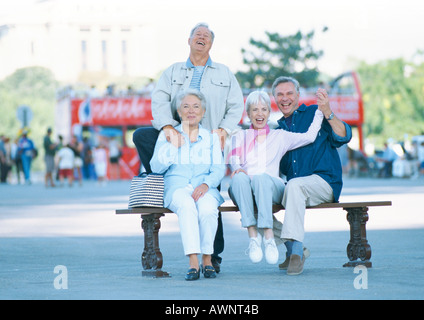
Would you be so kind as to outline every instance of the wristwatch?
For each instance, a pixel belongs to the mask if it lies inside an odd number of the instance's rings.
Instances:
[[[335,115],[333,111],[327,119],[328,120],[332,120],[333,119]]]

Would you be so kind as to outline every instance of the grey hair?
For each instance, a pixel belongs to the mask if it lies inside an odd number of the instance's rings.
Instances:
[[[261,103],[267,106],[269,111],[271,111],[271,101],[269,96],[267,92],[258,90],[250,93],[246,99],[245,105],[246,111],[249,115],[250,107],[253,106],[257,105]]]
[[[291,77],[283,76],[279,76],[274,82],[272,86],[272,93],[275,98],[275,89],[279,84],[284,83],[290,82],[293,83],[298,94],[299,92],[300,94],[300,87],[299,82],[295,79]]]
[[[188,88],[188,89],[182,91],[176,96],[176,100],[175,101],[177,109],[180,109],[182,101],[184,98],[191,95],[196,97],[200,100],[202,109],[205,110],[206,110],[206,100],[204,95],[199,91],[195,89]]]
[[[192,38],[196,30],[201,27],[205,27],[211,34],[211,40],[213,44],[214,38],[215,36],[213,31],[210,29],[208,24],[206,23],[199,23],[191,30],[190,34],[190,38]]]

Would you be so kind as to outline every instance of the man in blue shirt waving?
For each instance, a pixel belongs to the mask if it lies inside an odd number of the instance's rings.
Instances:
[[[302,133],[307,131],[313,119],[317,108],[323,112],[325,119],[314,143],[308,145],[289,152],[283,157],[280,163],[280,170],[287,178],[288,182],[286,186],[282,204],[285,208],[285,215],[281,235],[287,248],[286,260],[280,265],[280,269],[287,269],[287,275],[297,275],[303,272],[304,258],[303,251],[305,207],[327,202],[338,202],[342,187],[342,168],[337,148],[349,142],[352,136],[352,132],[349,125],[337,118],[330,108],[328,93],[323,89],[318,89],[316,94],[317,100],[317,105],[307,106],[303,104],[299,107],[299,84],[296,79],[289,77],[279,77],[273,82],[272,93],[283,116],[278,122],[280,128],[288,131]]]

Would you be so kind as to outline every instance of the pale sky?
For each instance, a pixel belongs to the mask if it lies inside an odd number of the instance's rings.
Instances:
[[[264,39],[265,31],[277,32],[282,35],[289,35],[301,30],[306,33],[312,30],[316,31],[314,48],[324,50],[324,54],[319,63],[320,71],[335,76],[352,68],[352,60],[364,60],[371,63],[386,59],[402,57],[410,60],[418,49],[424,50],[424,0],[355,0],[347,1],[325,0],[255,0],[216,0],[205,3],[198,0],[134,0],[146,15],[139,20],[151,30],[155,30],[153,34],[161,60],[162,68],[167,67],[170,63],[185,60],[188,55],[187,39],[190,30],[197,22],[207,22],[216,35],[215,42],[211,51],[212,60],[228,65],[233,72],[243,69],[241,48],[249,48],[248,44],[249,38]],[[0,18],[3,13],[16,10],[37,0],[0,0]],[[133,0],[99,0],[98,4],[109,2],[129,2]],[[325,25],[329,30],[325,33],[320,32]]]

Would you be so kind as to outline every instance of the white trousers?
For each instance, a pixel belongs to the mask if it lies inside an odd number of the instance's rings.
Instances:
[[[194,190],[192,186],[188,185],[187,187],[178,189],[174,192],[169,209],[178,215],[180,231],[185,255],[194,254],[204,254],[211,255],[213,252],[213,246],[218,223],[218,208],[219,204],[216,198],[209,193],[207,193],[196,202],[194,200],[191,195]]]
[[[285,213],[283,225],[282,227],[281,238],[296,240],[303,243],[304,237],[304,221],[306,206],[314,206],[322,203],[333,202],[334,200],[333,191],[330,185],[323,179],[319,176],[314,174],[310,176],[295,178],[291,179],[287,184],[285,190],[282,203],[285,208]]]

